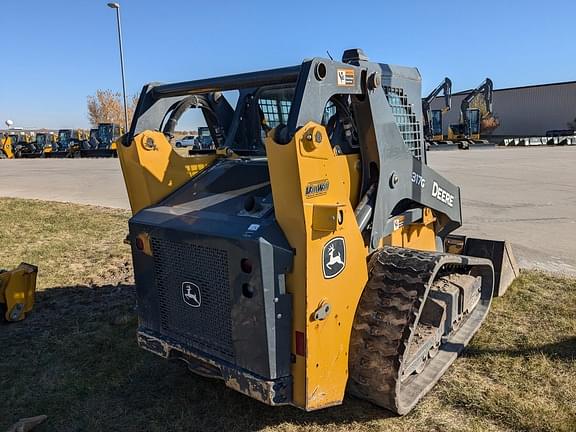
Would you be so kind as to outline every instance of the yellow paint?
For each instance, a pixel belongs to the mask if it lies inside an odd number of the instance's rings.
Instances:
[[[436,239],[435,226],[436,218],[430,208],[423,208],[423,217],[421,222],[407,225],[403,224],[402,216],[398,217],[399,228],[393,231],[391,235],[384,239],[384,244],[412,249],[427,251],[436,251]]]
[[[12,138],[9,136],[5,136],[2,140],[2,144],[0,147],[0,152],[3,153],[6,158],[10,159],[14,158],[13,147]]]
[[[158,202],[205,168],[216,159],[216,155],[197,155],[186,157],[179,155],[161,132],[146,131],[135,136],[129,148],[119,143],[117,149],[127,190],[130,203],[133,214],[146,207]]]
[[[293,272],[286,276],[287,289],[293,296],[293,327],[292,350],[296,354],[294,331],[304,332],[306,342],[306,356],[297,355],[292,367],[293,383],[293,404],[307,410],[313,410],[342,403],[348,376],[348,352],[351,329],[357,304],[367,279],[366,254],[364,243],[357,225],[350,197],[357,201],[358,192],[350,189],[359,185],[359,174],[356,167],[357,157],[334,155],[324,127],[310,122],[298,131],[291,142],[285,145],[276,144],[269,133],[266,143],[276,218],[295,251]],[[331,279],[324,279],[322,255],[324,244],[336,237],[344,237],[346,244],[346,266],[339,275]],[[329,190],[324,194],[308,198],[305,193],[307,183],[329,179]],[[313,317],[317,309],[327,302],[332,310],[324,321],[315,321]],[[329,218],[337,216],[336,225]]]
[[[437,134],[432,136],[432,141],[443,141],[444,139],[444,138],[443,134]]]
[[[6,310],[4,318],[9,321],[18,321],[24,319],[27,313],[32,310],[34,303],[34,297],[36,285],[37,267],[22,262],[16,269],[0,273],[0,304],[3,304]],[[23,308],[17,318],[13,319],[11,315],[15,308],[19,306]]]

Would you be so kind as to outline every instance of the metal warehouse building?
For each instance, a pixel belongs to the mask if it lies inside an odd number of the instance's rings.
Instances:
[[[500,120],[500,125],[492,134],[492,138],[546,136],[547,131],[568,129],[568,123],[574,121],[576,117],[576,81],[566,82],[509,88],[493,90],[493,109],[495,116]],[[452,109],[448,112],[444,113],[442,121],[443,132],[446,136],[450,124],[458,123],[460,112],[460,104],[462,100],[470,91],[466,91],[453,94],[452,101]],[[443,97],[438,97],[432,104],[432,110],[441,109],[443,105]]]

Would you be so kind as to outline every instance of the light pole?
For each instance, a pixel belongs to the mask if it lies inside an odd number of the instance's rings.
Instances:
[[[126,89],[125,80],[124,63],[123,48],[121,27],[120,12],[120,7],[119,3],[114,3],[110,2],[112,3],[107,3],[108,7],[116,10],[117,26],[119,44],[121,71],[122,80],[123,96],[124,113],[125,127],[124,133],[128,133],[128,117],[127,108]]]

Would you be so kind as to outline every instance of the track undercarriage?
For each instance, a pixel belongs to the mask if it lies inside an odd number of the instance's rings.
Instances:
[[[477,331],[487,314],[491,302],[493,287],[493,271],[491,262],[487,259],[440,253],[431,253],[392,247],[386,247],[374,253],[369,263],[370,277],[358,307],[352,334],[350,352],[350,376],[349,389],[351,393],[400,414],[407,413],[438,380]]]

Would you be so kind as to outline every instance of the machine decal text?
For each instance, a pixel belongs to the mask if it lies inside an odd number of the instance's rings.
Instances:
[[[454,203],[454,195],[453,195],[445,190],[439,186],[437,182],[433,182],[432,192],[432,196],[450,207],[453,207]]]
[[[411,179],[411,181],[415,184],[419,186],[423,189],[425,187],[426,179],[419,174],[415,172],[412,172]]]
[[[309,198],[317,196],[327,194],[329,187],[329,180],[322,180],[320,181],[311,182],[306,185],[305,194],[306,198]]]

